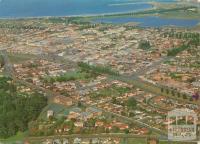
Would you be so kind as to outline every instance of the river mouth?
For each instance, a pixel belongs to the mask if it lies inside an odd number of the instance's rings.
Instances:
[[[168,26],[185,27],[193,27],[199,24],[200,21],[199,20],[185,19],[174,19],[164,18],[152,16],[147,16],[145,17],[115,17],[101,18],[97,18],[92,20],[93,23],[107,23],[116,24],[133,23],[131,22],[136,23],[141,27],[159,27]]]

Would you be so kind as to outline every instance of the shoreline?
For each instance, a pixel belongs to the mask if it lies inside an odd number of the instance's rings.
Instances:
[[[116,15],[127,14],[141,12],[148,10],[154,9],[155,7],[155,5],[151,2],[147,2],[145,3],[150,5],[150,7],[148,8],[143,8],[136,10],[121,12],[114,12],[106,13],[92,14],[88,14],[72,15],[63,15],[51,16],[45,15],[47,16],[30,16],[14,17],[10,16],[12,17],[7,16],[9,17],[0,17],[0,20],[13,20],[28,19],[34,19],[49,18],[76,18],[80,17],[83,18],[92,17],[105,16],[114,15],[118,16]]]

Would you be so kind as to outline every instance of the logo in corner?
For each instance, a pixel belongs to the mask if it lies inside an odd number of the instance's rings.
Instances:
[[[167,119],[168,123],[168,139],[172,141],[186,141],[195,140],[197,135],[196,136],[197,126],[197,117],[196,113],[192,110],[188,109],[175,109],[169,112],[168,113]]]

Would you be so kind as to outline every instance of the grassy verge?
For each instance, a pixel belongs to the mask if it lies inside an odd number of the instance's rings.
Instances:
[[[129,138],[127,141],[127,143],[124,142],[126,141],[122,140],[121,140],[120,144],[145,144],[147,143],[146,139],[142,138]]]

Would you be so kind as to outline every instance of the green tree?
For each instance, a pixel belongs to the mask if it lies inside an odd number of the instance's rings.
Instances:
[[[139,49],[148,50],[151,48],[150,42],[145,40],[143,40],[139,42],[139,46],[138,47]]]
[[[127,102],[127,107],[131,109],[133,109],[137,106],[137,102],[134,97],[130,97]]]

